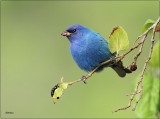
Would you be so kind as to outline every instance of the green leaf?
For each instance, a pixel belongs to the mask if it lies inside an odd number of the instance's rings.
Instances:
[[[143,26],[142,28],[142,32],[144,32],[151,26],[155,23],[155,21],[151,19],[147,19],[147,20]]]
[[[129,42],[127,32],[120,26],[118,26],[114,28],[113,29],[109,37],[108,43],[109,47],[109,48],[112,53],[117,52],[118,55],[118,52],[124,50],[128,49],[129,45]]]
[[[143,78],[143,94],[142,98],[137,106],[136,110],[135,110],[138,116],[138,117],[143,118],[152,118],[156,117],[157,112],[158,112],[159,96],[159,90],[160,86],[159,83],[159,79],[158,77],[154,77],[150,74],[145,74]]]
[[[149,60],[149,65],[152,67],[160,67],[159,64],[160,66],[160,61],[159,63],[160,59],[160,42],[158,41],[154,46],[153,50],[150,61]]]

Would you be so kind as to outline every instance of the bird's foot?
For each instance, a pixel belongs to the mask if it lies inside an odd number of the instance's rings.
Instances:
[[[110,58],[110,65],[112,66],[117,64],[116,58],[113,56]]]
[[[86,85],[86,78],[87,80],[86,76],[82,76],[81,78],[81,82],[82,80]]]
[[[124,67],[123,64],[122,60],[116,61],[116,59],[113,55],[110,59],[110,61],[111,59],[110,64],[112,67],[117,66],[121,67],[126,73],[132,73],[132,71],[128,68]]]

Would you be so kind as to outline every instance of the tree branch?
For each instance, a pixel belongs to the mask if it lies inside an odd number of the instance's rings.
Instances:
[[[141,54],[143,49],[144,43],[145,42],[150,31],[153,30],[151,39],[151,43],[150,50],[148,56],[148,57],[145,62],[141,73],[140,78],[138,81],[134,90],[133,93],[130,94],[130,99],[127,106],[123,107],[113,111],[113,112],[117,112],[123,110],[125,110],[131,107],[132,101],[134,100],[135,96],[139,94],[139,97],[134,106],[132,110],[134,111],[136,108],[143,95],[143,87],[142,83],[145,70],[146,72],[147,65],[150,59],[151,59],[151,55],[152,53],[155,40],[155,36],[156,28],[160,22],[160,16],[155,23],[150,27],[142,34],[139,36],[138,36],[137,40],[140,40],[137,44],[130,48],[126,53],[119,55],[115,56],[115,59],[122,60],[131,52],[137,48],[140,47],[138,52],[137,53],[134,57],[132,64],[131,63],[130,68],[132,65],[136,65],[136,63],[138,59]],[[110,59],[108,60],[104,62],[103,62],[92,71],[90,72],[86,75],[81,78],[78,79],[74,81],[68,83],[69,86],[75,84],[75,83],[83,81],[85,83],[86,83],[85,81],[89,79],[95,72],[98,68],[112,61],[112,59]]]

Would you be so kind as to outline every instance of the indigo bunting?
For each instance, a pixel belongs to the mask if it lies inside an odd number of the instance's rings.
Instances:
[[[60,35],[66,36],[69,39],[70,43],[70,50],[73,58],[77,64],[81,69],[86,71],[89,72],[93,70],[95,68],[101,63],[115,56],[115,53],[111,53],[108,47],[108,44],[106,40],[98,33],[86,27],[79,24],[74,24],[70,26]],[[101,70],[105,67],[109,67],[113,68],[120,77],[123,77],[127,74],[125,73],[130,73],[130,71],[126,71],[126,70],[121,63],[115,63],[111,65],[109,63],[105,65],[100,67],[96,72],[102,71]]]

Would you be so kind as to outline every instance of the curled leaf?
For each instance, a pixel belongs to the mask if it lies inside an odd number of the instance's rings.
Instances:
[[[129,45],[129,42],[127,32],[120,26],[118,26],[114,28],[113,29],[109,37],[108,43],[109,47],[109,48],[112,53],[117,52],[118,55],[118,52],[124,50],[128,49]]]
[[[68,83],[63,83],[59,86],[63,88],[61,89],[67,89],[68,85]]]
[[[156,29],[156,32],[160,32],[160,27],[159,25]]]
[[[63,89],[61,88],[57,88],[55,91],[54,96],[53,94],[53,98],[60,98],[58,97],[62,96],[63,92]]]
[[[68,83],[64,83],[63,80],[63,76],[61,79],[61,82],[57,84],[52,88],[51,93],[51,97],[53,97],[53,102],[56,103],[57,99],[59,99],[63,94],[63,90],[66,89],[67,89],[68,85]]]

